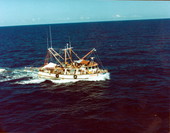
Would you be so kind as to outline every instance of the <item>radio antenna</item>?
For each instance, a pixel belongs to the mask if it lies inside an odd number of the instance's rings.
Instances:
[[[52,39],[51,30],[51,26],[49,26],[50,37],[50,41],[51,47],[52,49]]]

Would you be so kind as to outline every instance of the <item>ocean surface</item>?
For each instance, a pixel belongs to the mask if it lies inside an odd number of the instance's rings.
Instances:
[[[0,132],[9,133],[169,133],[170,131],[170,20],[153,20],[131,21],[107,22],[86,23],[64,24],[57,24],[51,25],[53,42],[53,48],[63,48],[68,41],[70,40],[75,50],[78,49],[90,50],[95,47],[103,64],[110,72],[110,80],[92,81],[64,82],[42,79],[38,77],[36,72],[25,71],[25,67],[35,66],[36,67],[42,66],[46,55],[47,47],[47,35],[49,25],[24,26],[4,27],[0,27]],[[80,51],[79,53],[83,55],[84,53]]]

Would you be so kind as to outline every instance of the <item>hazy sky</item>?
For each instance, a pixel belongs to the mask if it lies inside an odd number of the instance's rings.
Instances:
[[[22,25],[37,24],[61,23],[79,22],[100,21],[130,20],[147,19],[170,18],[170,1],[123,1],[103,0],[0,0],[0,26]]]

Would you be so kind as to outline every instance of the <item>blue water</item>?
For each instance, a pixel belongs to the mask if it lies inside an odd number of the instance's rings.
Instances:
[[[0,69],[6,69],[0,73],[0,130],[9,133],[75,133],[79,132],[84,133],[169,133],[170,111],[170,49],[170,20],[144,20],[142,21],[130,21],[108,22],[89,23],[61,24],[51,25],[52,30],[53,48],[63,48],[70,38],[72,45],[75,49],[89,49],[96,48],[99,56],[105,66],[109,71],[111,75],[110,80],[102,81],[82,81],[66,83],[58,83],[48,80],[39,79],[35,73],[31,72],[25,72],[23,67],[34,66],[42,66],[45,58],[47,48],[46,44],[48,29],[48,25],[5,27],[0,27]],[[79,54],[84,54],[81,50]]]

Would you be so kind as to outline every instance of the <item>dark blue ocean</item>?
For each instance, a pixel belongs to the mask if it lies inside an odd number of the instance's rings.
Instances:
[[[57,24],[51,25],[53,42],[53,48],[63,48],[69,39],[75,49],[89,49],[96,48],[99,56],[103,64],[110,72],[110,80],[100,81],[83,81],[63,83],[59,83],[48,80],[41,79],[37,77],[36,73],[24,71],[25,67],[33,66],[37,67],[42,66],[46,55],[47,47],[47,35],[49,25],[22,26],[0,27],[0,132],[7,133],[169,133],[170,131],[170,20],[160,20],[123,21],[113,22],[80,23],[68,24]]]

